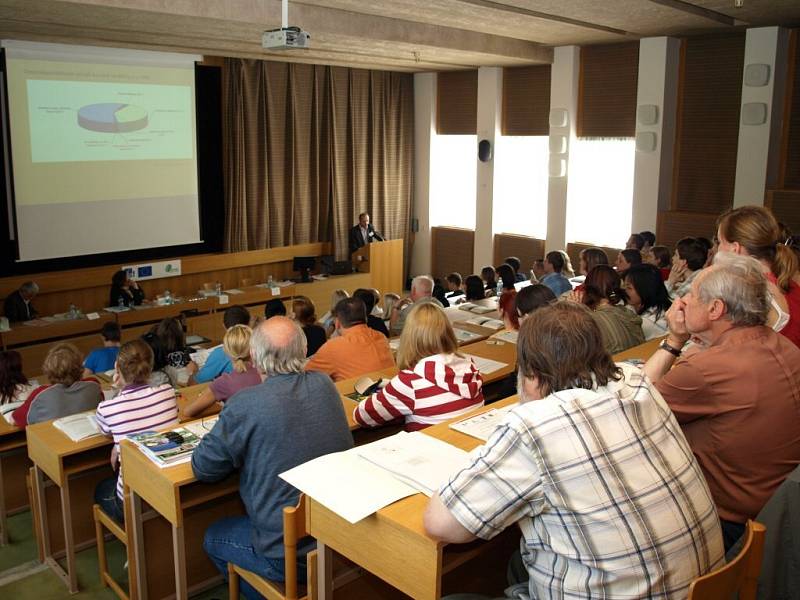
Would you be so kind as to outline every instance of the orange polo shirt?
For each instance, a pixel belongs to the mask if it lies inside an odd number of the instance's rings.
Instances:
[[[352,378],[366,373],[391,367],[395,364],[389,345],[388,340],[383,334],[370,328],[364,324],[360,324],[341,330],[341,335],[327,341],[312,357],[306,365],[306,370],[311,370],[325,372],[335,381]]]

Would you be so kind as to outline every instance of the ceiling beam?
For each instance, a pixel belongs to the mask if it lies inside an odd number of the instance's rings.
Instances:
[[[747,23],[739,21],[735,18],[725,14],[693,4],[683,0],[650,0],[651,2],[677,10],[698,16],[724,25],[731,26],[743,25]]]

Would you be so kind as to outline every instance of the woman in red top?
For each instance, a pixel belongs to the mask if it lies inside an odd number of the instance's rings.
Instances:
[[[781,231],[777,222],[770,210],[759,206],[744,206],[724,212],[718,220],[719,251],[748,255],[758,259],[764,266],[773,302],[768,323],[800,348],[800,286],[793,279],[798,273],[798,256],[779,239]],[[788,312],[788,323],[785,317]]]

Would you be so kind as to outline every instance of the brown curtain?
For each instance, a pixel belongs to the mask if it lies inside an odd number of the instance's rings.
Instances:
[[[502,134],[506,136],[544,136],[549,135],[549,119],[551,83],[551,65],[537,65],[533,66],[507,68],[503,68],[502,129]]]
[[[616,44],[587,46],[581,48],[580,88],[577,127],[578,137],[605,138],[634,137],[638,73],[639,41]]]
[[[337,258],[348,257],[347,233],[360,212],[370,212],[375,227],[389,239],[403,238],[408,248],[413,169],[413,76],[407,74],[228,58],[223,68],[223,129],[226,215],[225,232],[225,251],[241,251],[331,240]]]
[[[437,74],[437,115],[436,119],[437,133],[441,135],[475,135],[477,130],[477,108],[478,74],[477,69],[467,71],[461,71],[441,72]]]

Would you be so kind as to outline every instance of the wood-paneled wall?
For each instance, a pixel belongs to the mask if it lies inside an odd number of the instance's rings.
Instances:
[[[181,258],[181,276],[140,282],[147,298],[153,298],[168,289],[176,296],[192,295],[203,288],[204,283],[220,282],[225,289],[242,286],[248,278],[251,284],[266,281],[270,274],[276,279],[282,279],[296,275],[292,270],[292,260],[294,256],[319,256],[330,252],[329,243],[312,243],[285,247],[244,252],[194,255]],[[70,304],[74,304],[85,312],[96,311],[108,305],[111,277],[122,265],[40,273],[33,275],[0,278],[0,298],[4,298],[27,280],[34,280],[39,286],[41,291],[33,303],[37,311],[43,315],[66,312]]]
[[[515,256],[521,260],[521,272],[527,277],[534,261],[543,258],[545,254],[545,241],[527,236],[503,233],[505,234],[495,234],[494,239],[494,262],[495,266],[502,264],[504,258],[511,256]]]
[[[464,277],[471,274],[473,269],[474,241],[474,230],[450,227],[432,227],[431,232],[431,276],[442,279],[452,272],[458,272]]]

